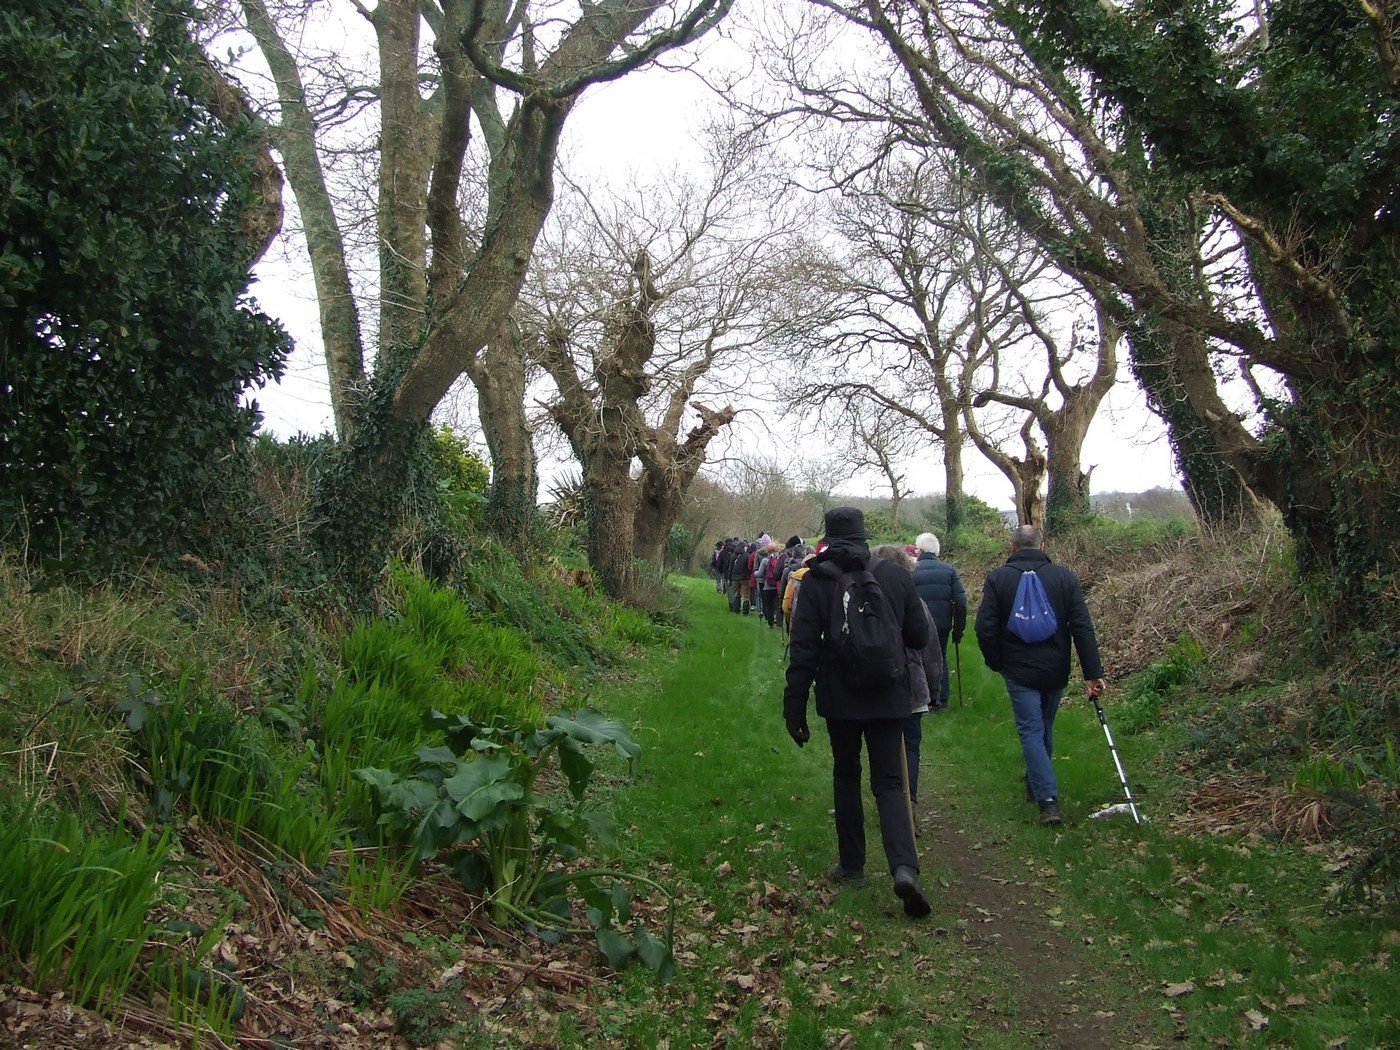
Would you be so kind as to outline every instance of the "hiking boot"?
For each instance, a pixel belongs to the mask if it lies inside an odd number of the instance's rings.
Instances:
[[[857,884],[864,881],[865,875],[863,868],[847,869],[838,861],[829,869],[827,874],[830,879],[838,883]]]
[[[931,907],[917,880],[917,873],[911,866],[897,866],[893,873],[893,891],[903,902],[905,914],[912,918],[922,918],[930,913]]]
[[[1059,825],[1062,821],[1061,815],[1056,800],[1049,800],[1039,802],[1039,815],[1038,822],[1043,825]]]

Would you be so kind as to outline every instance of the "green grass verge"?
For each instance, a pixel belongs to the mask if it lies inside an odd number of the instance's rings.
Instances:
[[[641,778],[616,794],[619,822],[632,828],[627,865],[674,885],[684,913],[676,947],[682,968],[678,981],[658,990],[645,973],[629,972],[599,1015],[603,1031],[616,1045],[827,1047],[850,1035],[849,1047],[1035,1047],[1036,1034],[1016,1030],[1017,981],[997,953],[969,954],[957,871],[925,848],[924,880],[935,906],[930,921],[911,924],[881,877],[838,893],[820,877],[835,855],[830,813],[830,757],[817,719],[812,745],[799,751],[781,725],[782,643],[778,633],[729,613],[706,580],[687,580],[692,628],[675,659],[649,661],[641,677],[597,698],[598,705],[629,722],[644,751]],[[922,802],[998,863],[1067,936],[1086,945],[1095,972],[1079,978],[1112,983],[1164,1024],[1163,1046],[1173,1037],[1193,1046],[1374,1047],[1400,1045],[1390,954],[1398,940],[1392,917],[1338,910],[1328,903],[1329,876],[1322,855],[1280,843],[1188,838],[1172,833],[1168,763],[1150,735],[1114,734],[1148,824],[1137,828],[1128,816],[1088,819],[1101,805],[1123,800],[1121,786],[1093,707],[1076,690],[1057,722],[1057,762],[1066,824],[1042,829],[1021,797],[1019,746],[1000,678],[984,669],[970,636],[962,645],[963,705],[925,719]],[[592,1045],[598,1034],[564,1021],[562,1045]],[[879,857],[872,805],[867,803],[873,857]]]

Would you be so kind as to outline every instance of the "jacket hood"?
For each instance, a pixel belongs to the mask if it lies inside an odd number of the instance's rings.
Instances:
[[[834,538],[822,553],[813,560],[813,565],[829,561],[844,572],[865,567],[870,559],[870,550],[868,544],[864,539],[852,538]]]

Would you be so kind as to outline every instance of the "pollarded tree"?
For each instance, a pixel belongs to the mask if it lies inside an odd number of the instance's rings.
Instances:
[[[344,561],[360,574],[373,569],[378,540],[399,514],[409,468],[429,417],[454,383],[465,376],[474,387],[494,471],[486,518],[505,542],[518,545],[534,512],[536,472],[524,400],[526,366],[510,319],[540,230],[553,203],[556,156],[561,132],[581,93],[594,84],[617,78],[702,35],[726,14],[731,0],[603,0],[582,5],[550,0],[382,0],[372,9],[359,7],[373,35],[378,68],[372,84],[356,92],[372,97],[377,115],[375,201],[377,342],[373,374],[366,375],[364,346],[347,259],[348,211],[358,190],[327,178],[330,128],[344,108],[309,104],[305,76],[313,67],[288,47],[292,26],[276,23],[263,0],[240,0],[246,21],[277,84],[281,152],[305,219],[338,421],[346,443],[338,469],[328,475],[322,494],[322,543],[333,562]]]
[[[257,425],[256,408],[239,402],[244,390],[277,373],[290,346],[284,332],[247,300],[248,267],[265,245],[270,225],[252,218],[269,214],[254,188],[254,167],[262,147],[258,128],[234,104],[219,109],[207,62],[190,37],[192,13],[180,4],[156,5],[138,26],[120,4],[83,0],[37,0],[0,12],[0,185],[0,433],[0,528],[23,528],[31,553],[49,555],[168,547],[199,512],[198,491],[214,482],[217,462]]]
[[[747,359],[792,324],[792,256],[801,246],[762,192],[767,174],[746,144],[722,136],[710,142],[713,167],[706,186],[678,176],[638,193],[636,205],[621,198],[593,201],[580,190],[574,210],[556,223],[559,242],[546,245],[537,258],[537,276],[522,302],[522,316],[533,316],[540,331],[536,354],[556,388],[545,404],[583,468],[589,499],[590,558],[610,594],[628,595],[635,556],[657,562],[712,442],[736,418],[733,406],[711,407],[709,394],[724,395],[714,373]],[[698,414],[696,423],[682,436],[687,409]]]
[[[1117,349],[1123,335],[1105,306],[1096,304],[1094,325],[1075,323],[1067,344],[1056,338],[1023,287],[1016,286],[1012,292],[1021,305],[1028,335],[1043,350],[1047,371],[1039,392],[1004,390],[1004,384],[995,382],[973,398],[974,409],[993,402],[1024,412],[1034,420],[1045,439],[1044,462],[1048,480],[1044,520],[1026,519],[1052,533],[1061,533],[1076,526],[1091,512],[1089,473],[1082,470],[1082,448],[1094,416],[1117,379]],[[1081,364],[1081,375],[1070,372],[1071,364]]]

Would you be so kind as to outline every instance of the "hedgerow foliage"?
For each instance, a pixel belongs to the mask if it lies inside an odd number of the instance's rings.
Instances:
[[[157,5],[139,28],[122,4],[105,0],[31,0],[0,11],[0,339],[0,531],[19,526],[34,554],[150,547],[183,527],[202,504],[193,494],[216,481],[215,464],[235,440],[252,432],[258,414],[239,400],[248,385],[278,373],[290,345],[285,332],[246,300],[248,251],[240,236],[255,141],[250,126],[229,128],[213,118],[202,101],[208,85],[204,59],[189,37],[189,10],[179,3]]]

